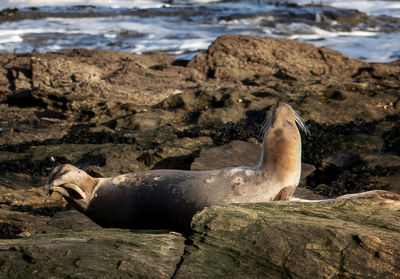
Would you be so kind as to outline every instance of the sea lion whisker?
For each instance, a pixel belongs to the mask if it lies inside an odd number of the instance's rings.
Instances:
[[[271,112],[264,120],[261,125],[259,134],[260,136],[264,136],[273,123],[274,122],[274,118],[276,107],[274,107],[274,108]],[[302,131],[307,135],[311,135],[311,134],[308,128],[305,124],[304,122],[297,111],[293,110],[293,112],[294,118],[296,123],[300,129]]]
[[[262,122],[260,127],[259,136],[264,136],[265,131],[265,127],[268,125],[268,121],[269,117],[265,118],[263,122]]]
[[[293,109],[295,121],[296,123],[303,132],[307,135],[311,135],[311,134],[308,128],[305,124],[303,120],[301,118],[299,114],[294,110]]]
[[[261,125],[260,132],[260,136],[264,136],[264,135],[269,128],[272,124],[274,119],[275,109],[275,107],[271,112],[265,119],[262,123]]]

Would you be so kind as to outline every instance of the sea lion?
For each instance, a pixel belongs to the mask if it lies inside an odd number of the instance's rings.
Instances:
[[[205,207],[218,204],[268,202],[276,200],[286,200],[291,196],[299,182],[301,171],[301,138],[296,122],[303,131],[308,132],[307,128],[290,105],[279,102],[262,125],[263,145],[261,157],[259,164],[253,167],[244,166],[205,171],[163,170],[152,170],[125,174],[108,178],[94,178],[83,171],[71,165],[62,165],[53,169],[49,178],[49,192],[55,191],[59,193],[75,208],[103,227],[112,227],[136,229],[168,229],[178,231],[185,231],[189,229],[192,217],[197,212]]]

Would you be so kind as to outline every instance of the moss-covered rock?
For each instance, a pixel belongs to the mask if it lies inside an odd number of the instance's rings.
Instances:
[[[35,235],[18,239],[5,239],[0,244],[0,269],[7,278],[129,278],[320,278],[396,278],[400,276],[400,268],[397,264],[400,260],[400,215],[395,211],[391,211],[371,202],[357,202],[341,201],[333,203],[303,203],[283,202],[218,206],[204,209],[194,217],[192,224],[193,233],[186,239],[179,234],[162,231],[134,231],[96,228]]]
[[[268,204],[253,204],[222,206],[217,206],[205,209],[194,217],[193,224],[194,233],[191,238],[192,244],[187,247],[185,256],[175,278],[346,278],[396,278],[400,276],[400,268],[398,264],[400,257],[400,215],[396,212],[383,209],[375,204],[366,202],[304,203],[277,202]]]
[[[0,269],[2,278],[171,278],[181,258],[184,247],[184,239],[181,235],[173,233],[137,233],[126,230],[108,229],[93,229],[80,231],[66,231],[61,233],[43,234],[25,238],[4,240],[0,244]]]

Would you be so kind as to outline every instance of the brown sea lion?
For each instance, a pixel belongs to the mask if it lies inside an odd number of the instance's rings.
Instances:
[[[49,192],[55,191],[59,193],[75,208],[86,215],[100,226],[139,229],[167,229],[179,231],[185,231],[189,229],[191,220],[194,214],[205,207],[217,204],[269,202],[276,200],[286,200],[291,196],[299,182],[301,171],[301,138],[296,122],[305,132],[309,132],[300,118],[288,104],[278,103],[262,126],[263,138],[263,145],[260,163],[253,167],[237,167],[206,171],[162,170],[152,170],[125,174],[108,178],[94,178],[83,171],[71,165],[61,165],[52,170],[49,179]]]

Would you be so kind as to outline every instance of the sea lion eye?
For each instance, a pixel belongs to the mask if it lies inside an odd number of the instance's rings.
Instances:
[[[284,127],[288,126],[292,128],[293,128],[293,125],[290,121],[286,120],[283,125]]]

